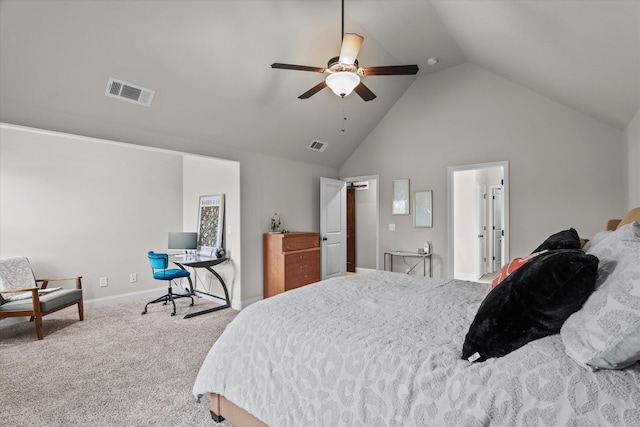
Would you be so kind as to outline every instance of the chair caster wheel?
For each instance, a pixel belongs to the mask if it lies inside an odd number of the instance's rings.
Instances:
[[[175,316],[176,313],[171,313],[171,316]]]
[[[194,303],[191,303],[190,306],[194,306]]]
[[[140,314],[144,315],[147,314],[147,313],[148,312],[144,311]]]

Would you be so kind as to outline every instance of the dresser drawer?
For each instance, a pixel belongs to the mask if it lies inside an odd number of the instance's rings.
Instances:
[[[285,252],[293,251],[311,248],[318,247],[318,234],[314,233],[293,233],[289,235],[285,235],[282,241],[282,251]]]
[[[293,289],[312,283],[318,282],[320,279],[320,273],[319,266],[315,265],[299,271],[287,272],[285,275],[285,291]]]
[[[291,253],[285,254],[285,262],[286,270],[289,270],[291,268],[299,268],[296,266],[307,264],[318,264],[320,257],[320,249],[316,250],[306,251],[302,251]]]

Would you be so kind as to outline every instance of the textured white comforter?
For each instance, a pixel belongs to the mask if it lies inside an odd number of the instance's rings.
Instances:
[[[557,426],[640,426],[640,367],[638,363],[624,370],[589,372],[567,357],[559,334],[535,341],[504,357],[474,364],[460,359],[464,337],[486,290],[486,285],[456,280],[431,279],[386,272],[376,272],[329,280],[284,293],[252,305],[241,312],[214,345],[201,368],[193,388],[193,394],[219,393],[273,427],[290,426]]]

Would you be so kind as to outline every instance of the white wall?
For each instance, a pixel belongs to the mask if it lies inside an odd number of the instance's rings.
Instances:
[[[511,206],[511,256],[519,256],[528,252],[550,234],[564,228],[575,227],[582,236],[589,237],[603,229],[608,219],[618,217],[627,210],[624,190],[627,179],[624,164],[626,151],[623,133],[476,66],[468,63],[418,78],[339,171],[341,176],[380,174],[380,252],[391,249],[411,250],[421,246],[426,239],[433,243],[435,277],[445,276],[447,257],[446,191],[447,167],[452,166],[500,161],[510,161]],[[411,178],[411,189],[433,189],[434,205],[433,229],[417,229],[412,227],[412,217],[391,216],[389,206],[391,198],[391,180],[406,177]],[[388,231],[388,223],[396,223],[396,231]]]
[[[627,204],[628,210],[640,206],[640,108],[634,118],[630,123],[625,130],[625,137],[627,145],[627,158],[628,180],[628,199]]]
[[[81,265],[86,284],[85,299],[108,297],[158,287],[150,277],[146,252],[152,248],[166,248],[167,232],[182,229],[184,219],[189,227],[191,203],[187,201],[184,216],[182,203],[183,181],[182,153],[69,135],[0,123],[0,257],[29,254],[39,275],[75,274],[76,267]],[[212,143],[207,152],[200,151],[188,139],[160,136],[157,148],[168,150],[177,143],[188,153],[230,160],[224,170],[240,179],[221,191],[228,194],[240,185],[239,200],[230,199],[230,213],[231,227],[230,245],[233,262],[233,306],[239,308],[263,298],[262,234],[266,232],[270,216],[276,211],[280,214],[284,227],[291,231],[319,231],[319,182],[321,176],[338,178],[336,169],[251,153]],[[207,171],[202,176],[187,174],[187,180],[207,182],[204,188],[199,184],[194,192],[210,194],[218,189],[211,180],[216,173]],[[98,279],[107,276],[110,280],[108,288],[98,288]],[[138,273],[138,284],[128,284],[129,275],[132,271]],[[177,200],[177,203],[165,203],[161,200]],[[184,196],[193,199],[194,194]]]
[[[242,307],[241,294],[241,273],[242,261],[241,257],[240,202],[240,166],[238,162],[199,156],[183,155],[183,185],[182,189],[183,213],[183,231],[197,231],[198,225],[198,209],[200,196],[224,194],[224,228],[223,245],[227,252],[228,261],[215,267],[215,271],[223,278],[228,289],[232,303],[232,307],[238,309]],[[219,296],[225,296],[222,288],[216,278],[204,270],[192,270],[192,278],[198,288]]]
[[[166,287],[153,280],[146,254],[150,249],[167,247],[167,231],[182,229],[182,158],[174,154],[68,135],[2,125],[0,129],[0,257],[28,256],[38,277],[65,277],[82,275],[85,300],[94,299]],[[99,287],[99,277],[108,277],[108,287]],[[129,273],[137,273],[138,283],[129,283]]]
[[[476,191],[476,184],[478,181],[478,170],[455,171],[453,180],[454,228],[455,232],[454,235],[454,264],[455,266],[454,277],[467,280],[474,280],[478,278],[476,264],[478,249],[475,243],[477,234],[475,213]]]

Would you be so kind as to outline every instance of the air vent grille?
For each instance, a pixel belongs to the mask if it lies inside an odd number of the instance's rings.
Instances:
[[[323,152],[326,148],[328,145],[327,143],[317,140],[313,140],[309,146],[307,147],[310,149],[316,151]]]
[[[154,91],[119,80],[112,78],[110,78],[107,85],[105,95],[149,107],[155,93]]]

